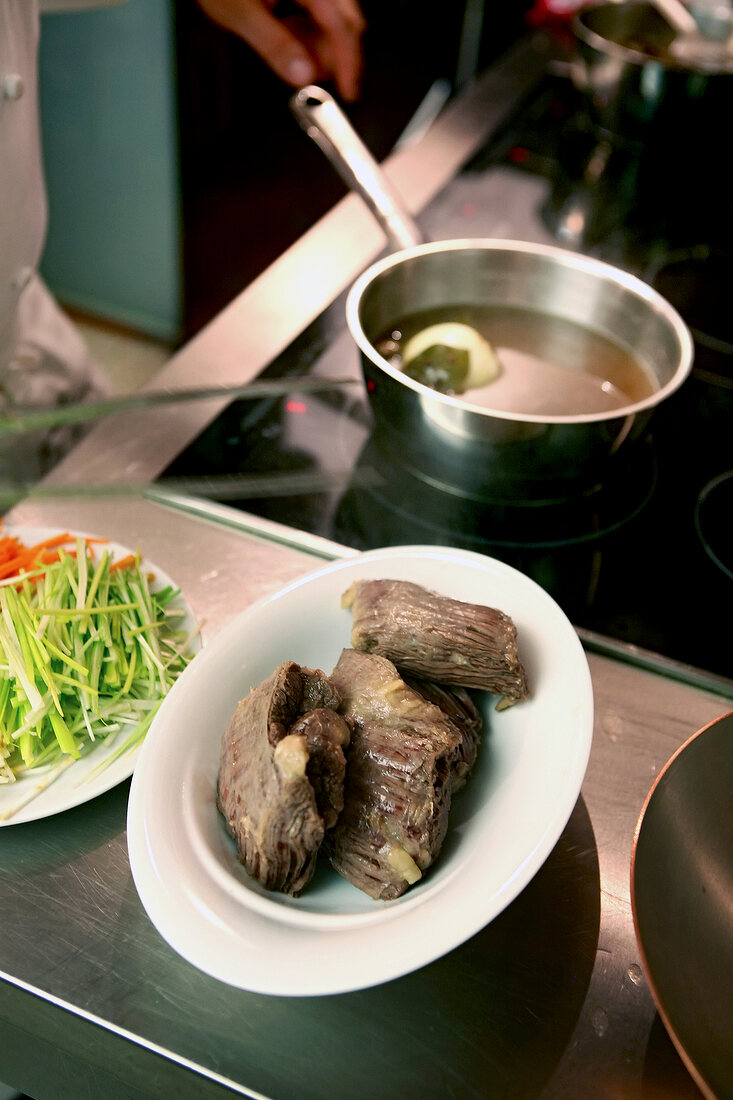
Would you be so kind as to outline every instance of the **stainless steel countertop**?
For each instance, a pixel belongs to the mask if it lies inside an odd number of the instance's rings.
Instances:
[[[37,1097],[208,1097],[235,1093],[273,1098],[542,1096],[683,1097],[699,1095],[665,1035],[642,974],[630,911],[629,864],[635,823],[650,785],[668,757],[695,730],[731,708],[723,695],[597,653],[589,653],[596,709],[593,749],[581,797],[555,852],[519,898],[487,928],[447,957],[397,981],[359,993],[311,1000],[250,995],[209,978],[178,957],[158,935],[141,907],[130,873],[124,832],[129,783],[56,817],[0,831],[2,934],[0,938],[0,1076]],[[99,426],[51,475],[46,486],[60,495],[31,496],[14,509],[7,521],[93,530],[140,548],[179,581],[208,638],[255,600],[334,556],[351,551],[222,508],[201,506],[201,515],[145,487],[218,411],[217,401],[112,419]],[[189,387],[202,379],[229,384],[257,374],[383,246],[381,235],[359,201],[349,196],[165,367],[153,386]],[[419,146],[402,151],[390,165],[412,211],[420,209],[478,144],[545,62],[524,43],[516,53],[465,94]],[[110,484],[110,494],[84,495],[88,481]],[[140,493],[115,494],[117,481],[140,484]]]

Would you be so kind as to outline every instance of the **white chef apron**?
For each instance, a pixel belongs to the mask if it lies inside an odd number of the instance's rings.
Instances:
[[[78,331],[56,303],[37,272],[45,237],[47,213],[42,164],[38,95],[39,0],[0,0],[0,405],[53,405],[60,402],[78,401],[107,391],[106,383],[92,361]],[[37,457],[41,437],[19,437],[15,463],[24,466],[23,478],[31,478],[50,465],[64,447],[61,434],[55,433]],[[44,0],[43,7],[54,9],[92,6],[91,0]],[[0,475],[9,476],[5,461],[0,461]]]

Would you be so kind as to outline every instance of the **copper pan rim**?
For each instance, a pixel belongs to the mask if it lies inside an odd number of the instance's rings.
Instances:
[[[649,941],[645,940],[638,886],[640,840],[652,806],[659,797],[665,783],[688,751],[713,731],[718,732],[722,729],[733,741],[733,710],[722,714],[696,731],[677,748],[661,768],[646,796],[637,821],[633,836],[630,866],[630,895],[633,923],[642,966],[656,1009],[679,1056],[702,1094],[709,1100],[723,1100],[723,1094],[713,1089],[707,1080],[705,1069],[691,1055],[679,1031],[674,1013],[660,991],[658,978],[663,977],[656,972],[649,958],[648,947]],[[733,1089],[733,1079],[727,1084]]]

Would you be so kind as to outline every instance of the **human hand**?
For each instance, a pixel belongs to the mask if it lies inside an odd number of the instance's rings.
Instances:
[[[277,0],[198,0],[199,6],[211,20],[242,38],[280,78],[293,87],[299,87],[318,80],[333,79],[340,96],[350,102],[358,96],[362,65],[361,37],[365,28],[365,21],[357,0],[297,0],[301,12],[291,17],[281,19],[276,13]]]

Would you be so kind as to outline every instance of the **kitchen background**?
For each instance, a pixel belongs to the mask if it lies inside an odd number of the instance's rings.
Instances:
[[[76,317],[97,322],[91,334],[104,355],[132,353],[139,367],[192,336],[341,197],[345,188],[290,115],[288,90],[242,42],[211,24],[192,0],[128,0],[120,5],[97,10],[43,15],[41,58],[41,96],[49,206],[49,230],[42,270],[50,286]],[[456,86],[499,54],[523,31],[526,2],[510,4],[483,29],[483,0],[449,4],[439,0],[367,0],[366,70],[362,98],[349,112],[362,137],[380,160],[388,153],[431,88]],[[122,334],[145,337],[143,343],[122,344]]]

